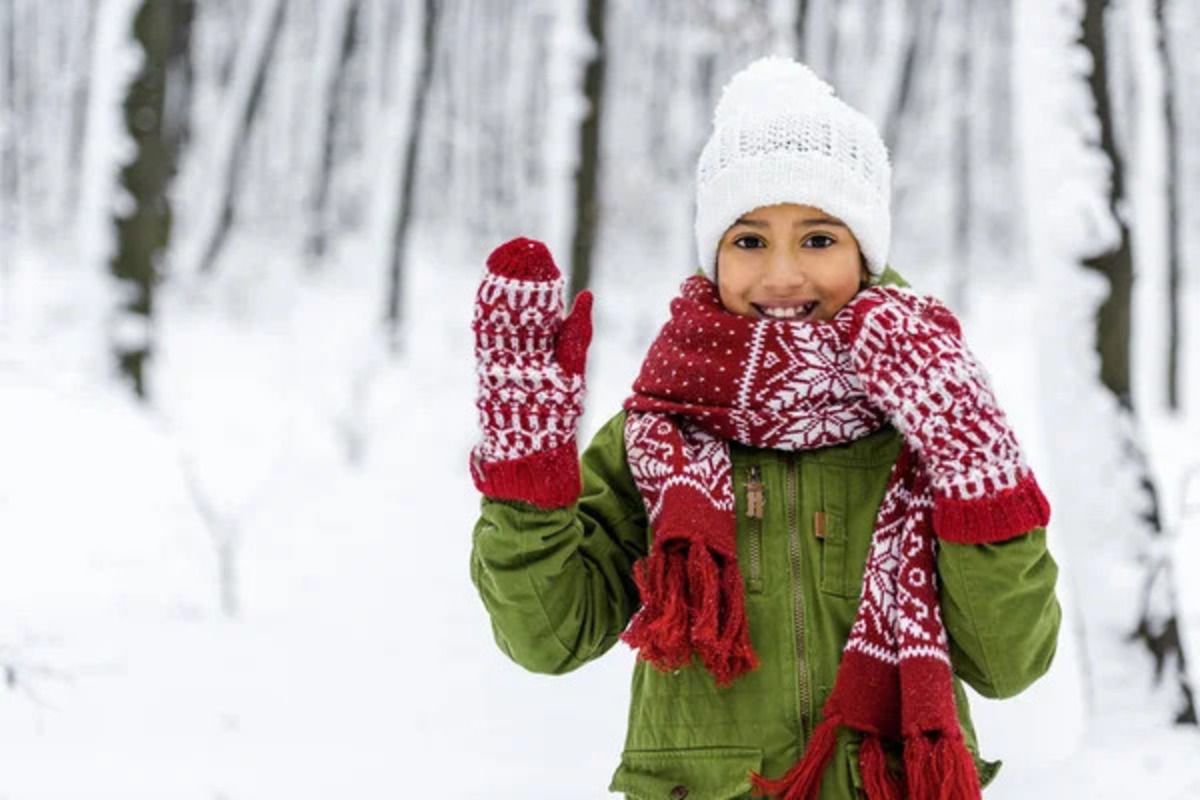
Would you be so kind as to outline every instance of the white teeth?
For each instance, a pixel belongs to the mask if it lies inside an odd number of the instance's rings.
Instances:
[[[793,319],[807,316],[812,311],[817,303],[813,302],[802,306],[783,308],[770,308],[760,307],[762,312],[769,317],[777,319]]]

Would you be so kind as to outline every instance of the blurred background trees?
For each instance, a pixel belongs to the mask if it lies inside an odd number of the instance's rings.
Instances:
[[[1099,642],[1131,635],[1179,721],[1196,722],[1186,661],[1186,585],[1176,581],[1171,542],[1186,500],[1179,432],[1195,431],[1200,253],[1200,68],[1200,7],[1189,0],[511,0],[0,0],[0,341],[22,369],[75,372],[128,388],[145,412],[174,432],[186,489],[215,547],[221,609],[234,617],[240,608],[238,552],[276,495],[297,496],[292,470],[326,445],[296,431],[320,428],[346,465],[365,470],[402,398],[433,416],[440,384],[425,369],[468,352],[469,294],[489,250],[510,236],[545,239],[569,278],[569,293],[597,289],[597,364],[615,375],[642,353],[679,281],[694,270],[692,175],[721,86],[740,66],[765,53],[795,54],[878,124],[894,161],[892,264],[917,287],[943,296],[968,318],[995,303],[1033,303],[1041,328],[997,335],[1034,338],[1037,367],[1008,396],[1035,395],[1051,461],[1060,476],[1063,539],[1084,582],[1073,627],[1094,666],[1105,659]],[[1101,576],[1084,567],[1103,528],[1139,578],[1114,611]],[[1094,697],[1123,688],[1098,668],[1082,671]],[[592,389],[597,414],[626,388],[616,381]],[[443,422],[469,436],[470,413]],[[1119,512],[1088,498],[1121,497]],[[1091,458],[1096,440],[1113,460]]]

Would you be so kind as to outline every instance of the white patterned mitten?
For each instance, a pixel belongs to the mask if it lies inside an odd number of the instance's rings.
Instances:
[[[570,313],[564,317],[563,279],[544,243],[520,236],[496,248],[487,259],[487,271],[477,292],[473,324],[478,381],[477,403],[482,439],[470,452],[470,469],[475,485],[483,495],[496,499],[520,500],[542,508],[566,507],[576,501],[582,487],[576,437],[578,421],[583,409],[586,355],[592,334],[591,316],[592,294],[585,290],[578,295]]]

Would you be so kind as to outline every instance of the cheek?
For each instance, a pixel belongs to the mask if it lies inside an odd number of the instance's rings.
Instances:
[[[856,259],[847,259],[845,263],[839,263],[826,284],[826,300],[830,306],[827,313],[830,317],[836,313],[856,295],[862,286],[862,274],[861,263]]]
[[[753,311],[747,298],[747,294],[753,287],[754,271],[735,257],[722,256],[718,261],[717,272],[717,282],[720,299],[726,310],[743,315],[753,315]]]
[[[723,306],[728,310],[736,312],[739,304],[739,295],[725,280],[718,282],[718,294]]]
[[[724,253],[718,260],[717,274],[722,290],[735,294],[745,291],[752,281],[752,270],[734,253]]]

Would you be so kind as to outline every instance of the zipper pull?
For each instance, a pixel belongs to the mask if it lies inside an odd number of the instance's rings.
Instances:
[[[763,519],[765,502],[764,497],[764,487],[761,481],[760,466],[752,465],[749,469],[749,477],[746,485],[747,503],[747,514],[748,518]]]

